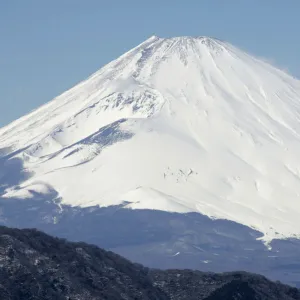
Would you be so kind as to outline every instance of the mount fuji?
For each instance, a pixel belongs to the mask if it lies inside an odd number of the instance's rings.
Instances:
[[[266,242],[300,236],[300,81],[261,60],[255,58],[225,42],[207,37],[191,37],[161,38],[154,36],[105,66],[87,79],[38,109],[0,129],[1,162],[0,181],[2,198],[9,202],[11,198],[27,201],[37,195],[55,195],[62,205],[85,208],[95,206],[105,207],[122,205],[126,209],[147,209],[178,213],[199,213],[213,219],[224,219],[245,225],[262,233],[261,239]],[[22,173],[27,175],[12,184],[7,184],[7,167],[14,158],[22,162]]]

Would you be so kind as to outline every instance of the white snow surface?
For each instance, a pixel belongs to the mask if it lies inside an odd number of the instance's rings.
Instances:
[[[116,205],[126,202],[126,207],[134,209],[151,209],[182,213],[197,212],[211,217],[231,220],[256,229],[264,233],[264,240],[269,241],[275,238],[300,237],[300,82],[289,75],[225,42],[206,37],[180,37],[163,39],[154,36],[140,45],[104,67],[84,81],[31,113],[0,129],[0,148],[5,148],[24,161],[24,167],[34,175],[18,186],[8,188],[4,196],[8,198],[13,197],[30,198],[33,191],[44,194],[51,189],[56,190],[65,204],[84,207],[96,205],[105,206]]]

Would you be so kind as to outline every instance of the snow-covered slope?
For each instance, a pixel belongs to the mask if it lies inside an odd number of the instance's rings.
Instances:
[[[181,37],[167,39],[152,37],[140,45],[104,67],[89,78],[35,111],[0,130],[0,148],[9,149],[13,156],[21,158],[26,169],[33,175],[18,186],[7,187],[4,197],[32,197],[34,192],[45,193],[55,189],[65,204],[84,206],[100,205],[107,206],[128,202],[127,207],[135,209],[154,209],[175,212],[199,212],[211,217],[229,219],[257,229],[264,233],[264,240],[300,235],[300,82],[281,71],[241,51],[225,42],[205,37]]]

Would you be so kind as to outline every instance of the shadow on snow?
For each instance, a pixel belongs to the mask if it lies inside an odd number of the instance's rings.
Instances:
[[[76,241],[83,241],[97,245],[103,248],[112,250],[134,261],[156,268],[184,268],[199,269],[205,271],[223,271],[242,270],[260,273],[265,275],[272,279],[277,279],[287,283],[300,285],[300,240],[276,240],[272,242],[272,250],[268,250],[258,239],[262,234],[248,227],[226,220],[213,220],[198,213],[181,214],[150,210],[134,210],[126,209],[121,206],[102,208],[96,206],[85,208],[67,206],[60,203],[57,193],[54,189],[47,195],[35,193],[31,199],[9,199],[1,197],[5,188],[17,185],[32,175],[23,169],[22,160],[14,157],[15,153],[7,155],[9,149],[1,149],[0,154],[0,224],[11,227],[28,228],[37,228],[53,235]]]

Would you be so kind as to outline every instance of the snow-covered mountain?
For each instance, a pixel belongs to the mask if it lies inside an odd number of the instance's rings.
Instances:
[[[264,240],[300,236],[300,81],[264,62],[247,54],[225,42],[205,37],[179,37],[167,39],[152,37],[107,65],[78,85],[31,113],[0,129],[0,149],[12,158],[20,158],[23,162],[23,168],[31,175],[18,184],[4,187],[3,198],[30,198],[37,193],[46,194],[55,191],[64,204],[86,207],[96,205],[107,206],[125,203],[127,208],[138,209],[151,209],[182,213],[197,212],[211,217],[231,220],[256,229],[264,233]],[[4,175],[0,173],[0,185]]]

